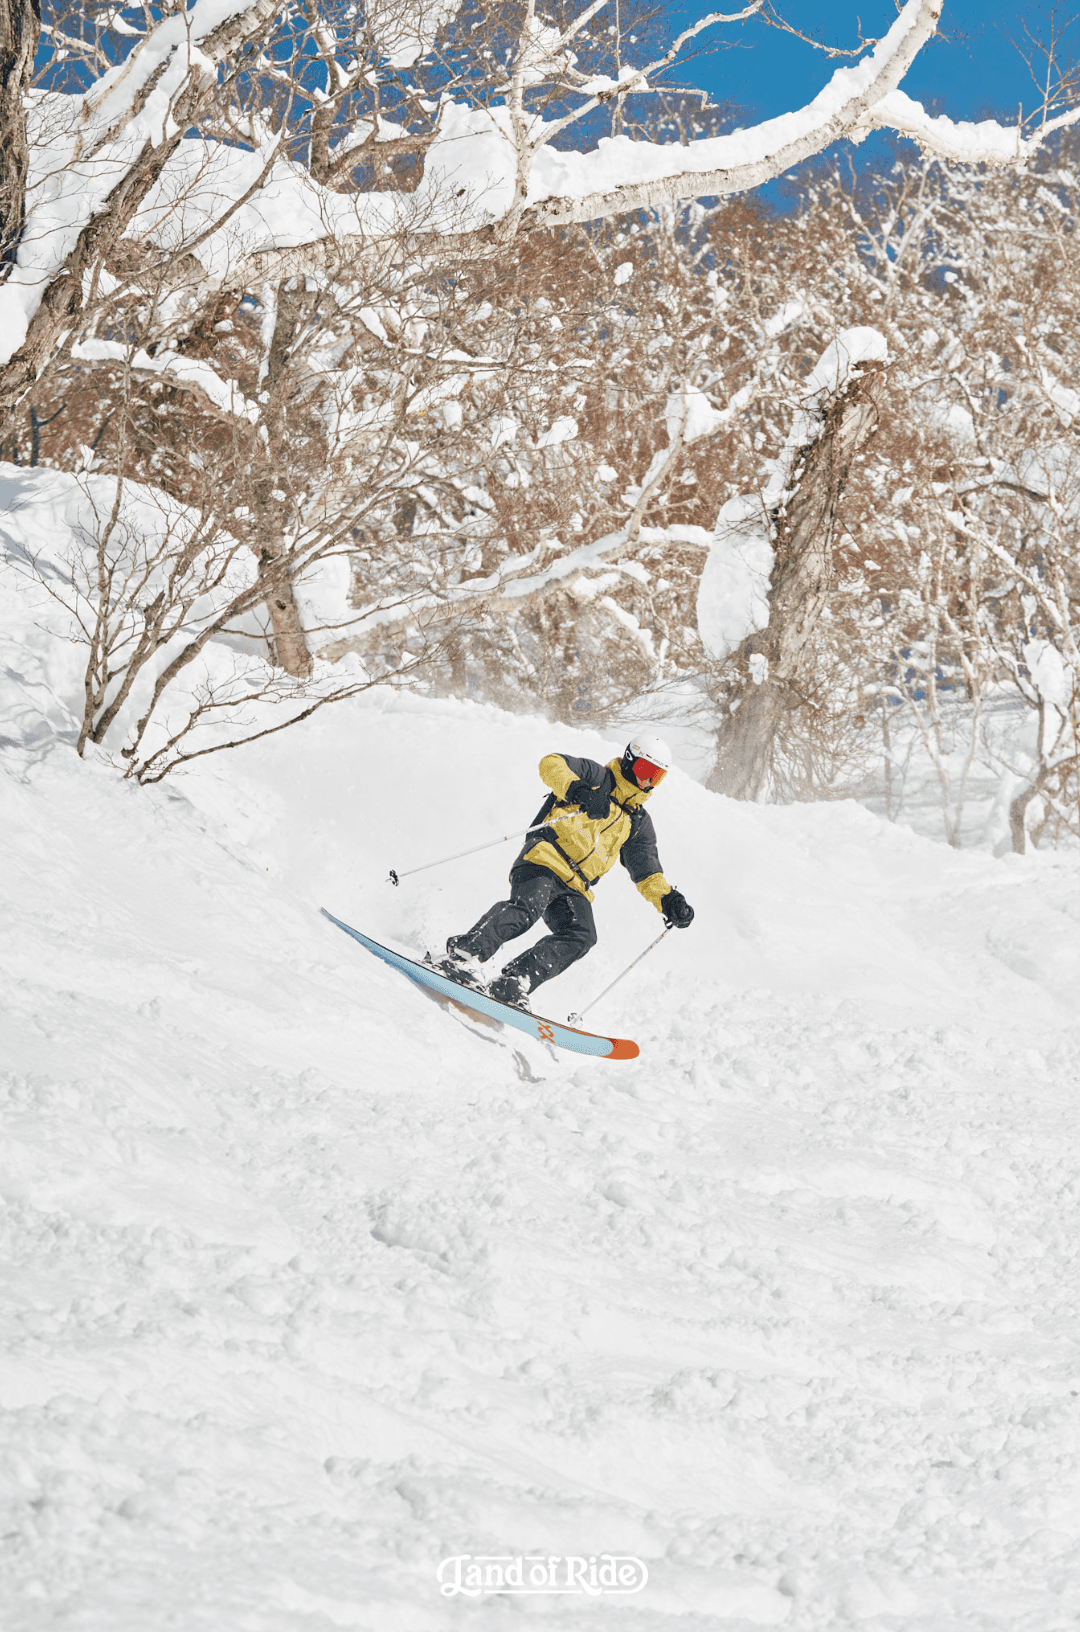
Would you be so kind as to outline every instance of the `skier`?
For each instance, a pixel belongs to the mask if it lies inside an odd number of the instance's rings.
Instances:
[[[552,753],[540,760],[539,774],[551,791],[542,808],[510,873],[511,897],[492,906],[469,931],[447,940],[447,956],[439,966],[450,978],[488,992],[491,997],[528,1011],[527,995],[584,956],[596,942],[592,887],[619,859],[643,896],[659,910],[669,926],[688,927],[695,914],[682,894],[667,882],[660,868],[653,822],[643,807],[672,764],[671,752],[659,737],[641,734],[629,743],[621,756],[603,765],[590,759]],[[480,969],[504,943],[523,935],[541,917],[551,933],[513,959],[486,988]],[[554,825],[540,826],[557,809],[570,817]]]

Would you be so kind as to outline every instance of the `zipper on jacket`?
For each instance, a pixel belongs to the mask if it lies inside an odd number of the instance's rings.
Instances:
[[[553,835],[548,841],[552,846],[563,858],[587,888],[591,889],[599,882],[600,874],[597,878],[589,879],[581,869],[586,861],[596,852],[597,846],[593,844],[586,856],[582,857],[580,863],[575,863],[558,842]],[[615,798],[613,793],[611,799],[629,819],[630,814],[622,804]],[[606,826],[600,829],[601,834],[607,831],[619,821],[617,816],[614,821],[608,822]],[[566,804],[566,800],[556,802]]]
[[[555,838],[548,841],[585,886],[590,891],[599,880],[595,879],[590,880],[581,870],[581,869],[565,851]]]

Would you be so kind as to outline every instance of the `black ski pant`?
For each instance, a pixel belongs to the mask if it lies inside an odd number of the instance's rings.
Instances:
[[[486,963],[503,944],[524,934],[541,917],[551,932],[505,966],[504,973],[524,978],[529,992],[559,974],[594,947],[597,939],[592,904],[546,868],[527,863],[510,871],[511,897],[492,906],[467,933],[450,938],[447,950],[461,950]]]

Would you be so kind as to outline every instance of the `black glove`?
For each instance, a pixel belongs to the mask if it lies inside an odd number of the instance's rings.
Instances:
[[[603,820],[608,816],[610,805],[610,795],[602,789],[594,788],[580,780],[570,784],[564,796],[565,802],[579,805],[592,820]]]
[[[694,910],[678,890],[672,889],[661,899],[660,906],[666,924],[670,927],[688,927],[694,918]]]

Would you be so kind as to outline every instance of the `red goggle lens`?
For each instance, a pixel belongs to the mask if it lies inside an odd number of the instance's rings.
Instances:
[[[642,758],[638,758],[633,761],[632,769],[639,786],[656,786],[667,774],[666,770]]]

